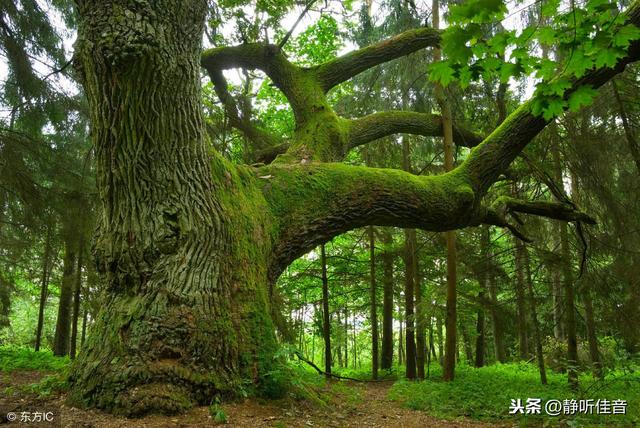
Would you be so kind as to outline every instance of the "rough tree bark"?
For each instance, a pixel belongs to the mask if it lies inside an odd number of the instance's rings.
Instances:
[[[416,176],[400,171],[315,162],[345,153],[344,129],[326,101],[326,90],[375,65],[439,42],[439,34],[430,29],[417,29],[310,69],[295,68],[271,47],[248,45],[200,54],[207,0],[167,0],[160,3],[147,0],[77,0],[79,23],[75,58],[89,104],[96,159],[97,186],[101,208],[93,253],[102,278],[105,297],[84,349],[73,364],[69,399],[73,403],[131,415],[149,412],[181,412],[196,403],[209,404],[212,396],[234,396],[243,384],[259,390],[274,381],[263,375],[273,368],[276,345],[270,299],[273,283],[289,263],[344,231],[371,225],[443,231],[483,224],[511,227],[503,214],[514,211],[571,221],[584,214],[559,204],[507,201],[488,207],[482,202],[489,188],[547,122],[532,114],[532,102],[525,102],[475,148],[458,168],[436,177]],[[239,66],[252,69],[259,61],[292,104],[298,122],[297,137],[279,161],[263,167],[234,166],[206,147],[200,100],[200,60],[210,70]],[[584,83],[599,87],[640,55],[640,44],[633,43],[627,56],[612,69],[591,70],[569,88],[566,97]],[[627,14],[632,23],[640,22],[640,9],[636,1]],[[315,124],[329,125],[317,135]]]

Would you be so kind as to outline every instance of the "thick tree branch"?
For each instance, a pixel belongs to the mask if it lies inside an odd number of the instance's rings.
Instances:
[[[308,164],[284,165],[276,164],[257,169],[258,179],[263,181],[262,190],[279,225],[279,231],[271,270],[274,278],[292,261],[334,236],[355,228],[367,225],[392,226],[442,231],[478,224],[474,195],[464,177],[454,171],[440,176],[417,176],[398,170],[348,166],[343,164],[315,163]]]
[[[240,68],[251,70],[258,69],[266,73],[280,90],[286,95],[293,106],[300,95],[296,93],[297,86],[302,79],[303,69],[291,63],[285,56],[280,48],[276,45],[260,43],[250,43],[242,45],[213,48],[204,51],[201,57],[201,65],[211,74],[225,69]]]
[[[328,91],[335,86],[374,66],[408,55],[424,48],[437,46],[440,41],[440,32],[431,28],[421,28],[404,32],[396,36],[342,56],[318,66],[315,69],[324,90]]]
[[[441,115],[404,111],[389,111],[372,114],[350,121],[349,145],[350,149],[389,135],[400,133],[404,133],[425,136],[443,136]],[[474,147],[482,141],[482,137],[470,131],[454,125],[454,141],[459,146]]]

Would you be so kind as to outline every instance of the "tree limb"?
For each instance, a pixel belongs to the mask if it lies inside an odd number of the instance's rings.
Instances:
[[[424,48],[437,46],[440,42],[440,31],[425,27],[404,32],[396,36],[342,56],[317,66],[315,70],[325,92],[337,85],[372,67],[410,54]]]
[[[349,145],[350,149],[389,135],[400,133],[404,133],[425,136],[443,136],[441,116],[433,114],[404,111],[388,111],[371,114],[358,119],[353,119],[350,123]],[[454,140],[458,146],[473,147],[477,145],[482,141],[482,137],[470,131],[454,125]]]

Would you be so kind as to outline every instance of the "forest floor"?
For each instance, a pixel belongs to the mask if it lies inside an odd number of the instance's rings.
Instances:
[[[249,399],[236,403],[224,403],[220,406],[229,427],[400,427],[404,428],[425,427],[479,427],[500,426],[463,419],[453,421],[439,419],[422,412],[403,407],[400,403],[388,399],[388,393],[393,381],[376,383],[332,382],[324,387],[323,396],[328,398],[325,406],[311,401],[290,399],[272,400]],[[84,410],[65,406],[65,395],[57,394],[41,399],[34,393],[29,393],[28,386],[39,381],[49,373],[35,370],[19,370],[9,373],[0,373],[0,391],[6,392],[0,396],[0,424],[7,423],[6,414],[14,411],[18,420],[6,426],[49,426],[78,428],[101,427],[151,428],[162,427],[201,427],[217,425],[207,407],[198,407],[183,415],[177,416],[153,415],[137,419],[117,417],[95,410]],[[55,415],[53,424],[29,424],[19,423],[21,412],[31,412],[53,411]]]

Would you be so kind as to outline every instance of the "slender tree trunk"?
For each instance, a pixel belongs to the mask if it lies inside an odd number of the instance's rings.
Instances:
[[[491,300],[491,308],[490,310],[493,333],[494,351],[496,360],[501,363],[507,363],[505,344],[504,343],[504,327],[501,314],[498,308],[497,289],[497,285],[493,271],[491,269],[488,273],[488,289]]]
[[[552,281],[553,309],[554,333],[554,338],[560,341],[564,341],[564,324],[562,314],[564,305],[563,300],[562,284],[561,281],[560,272],[558,268],[554,266],[550,271],[550,274]]]
[[[425,379],[426,340],[425,323],[424,306],[422,300],[422,281],[420,271],[420,261],[416,248],[414,266],[414,277],[416,317],[416,325],[415,329],[416,333],[416,353],[417,375],[419,379]]]
[[[518,238],[514,238],[516,279],[515,284],[516,300],[517,324],[519,359],[525,361],[529,359],[529,355],[526,318],[525,295],[525,283],[524,274],[525,269],[524,265],[522,243]]]
[[[536,300],[533,285],[530,269],[530,260],[527,248],[522,242],[517,243],[521,248],[522,256],[525,269],[525,282],[527,286],[531,320],[531,324],[533,327],[533,334],[535,346],[536,357],[539,370],[541,383],[546,386],[547,382],[547,379],[542,344],[539,321],[538,321]]]
[[[438,341],[438,356],[439,364],[443,366],[444,364],[444,349],[443,326],[442,319],[439,315],[436,319],[436,329]]]
[[[377,306],[376,272],[375,245],[375,237],[373,227],[368,227],[370,255],[370,313],[372,350],[372,377],[374,380],[378,378],[378,360],[379,362],[378,347],[379,340],[378,333]]]
[[[415,249],[415,230],[405,230],[405,251],[404,255],[405,263],[405,290],[404,294],[405,300],[405,349],[406,377],[409,379],[414,379],[417,377],[416,366],[416,352],[414,322],[414,280],[415,276],[414,271],[415,267],[414,263],[415,259],[414,255]]]
[[[465,361],[467,365],[471,365],[473,361],[473,353],[472,349],[470,336],[467,327],[462,320],[460,323],[460,329],[462,333],[462,337],[463,345],[465,353]]]
[[[53,353],[57,356],[65,356],[69,354],[70,336],[71,318],[72,302],[74,287],[74,272],[76,265],[76,250],[74,240],[67,231],[65,238],[65,255],[63,261],[63,276],[60,291],[60,295],[57,319],[54,340],[54,348]]]
[[[448,382],[455,378],[455,364],[457,315],[456,311],[457,299],[456,284],[457,280],[456,267],[457,261],[455,232],[449,231],[445,233],[447,248],[447,287],[446,318],[445,322],[446,328],[445,357],[443,371],[443,379]],[[435,95],[441,110],[443,131],[444,149],[444,163],[445,171],[453,170],[454,163],[454,149],[451,108],[444,94],[444,90],[441,85],[435,84]],[[439,29],[439,0],[433,0],[432,9],[433,28]],[[441,57],[441,50],[437,47],[434,51],[434,60],[438,61]]]
[[[321,245],[322,284],[322,294],[323,316],[323,334],[325,350],[325,371],[327,379],[331,378],[332,369],[331,346],[329,300],[327,270],[326,260],[325,245]]]
[[[616,79],[613,79],[611,82],[615,99],[617,103],[624,130],[628,148],[636,165],[637,173],[640,174],[640,148],[633,131],[630,126],[627,113],[623,102],[619,92]]]
[[[348,347],[349,337],[349,321],[348,323],[349,316],[348,309],[345,303],[344,312],[344,367],[348,367],[349,365],[349,356],[348,351],[349,345]]]
[[[484,301],[487,288],[487,277],[490,266],[487,259],[489,250],[489,241],[488,226],[483,226],[480,231],[480,246],[481,262],[479,268],[478,280],[480,288],[478,295],[478,300]],[[476,336],[475,357],[474,366],[477,368],[483,367],[485,362],[485,309],[479,304],[476,319]]]
[[[577,389],[578,385],[578,378],[577,367],[578,363],[577,346],[577,332],[574,296],[574,280],[571,263],[571,254],[568,233],[568,227],[564,222],[560,226],[561,251],[563,261],[562,265],[563,275],[563,282],[565,306],[565,320],[567,339],[567,364],[568,382],[573,389]]]
[[[404,335],[403,328],[404,320],[402,307],[402,303],[398,301],[399,325],[398,350],[398,364],[400,365],[404,364],[405,360]]]
[[[384,228],[382,237],[385,250],[382,255],[383,267],[383,315],[381,368],[387,370],[391,369],[393,362],[393,308],[394,304],[393,293],[393,252],[391,251],[392,239],[391,233],[389,228]]]
[[[593,366],[593,372],[594,376],[600,379],[604,379],[604,374],[600,352],[598,347],[598,343],[595,325],[593,305],[590,287],[585,284],[582,293],[582,298],[585,309],[585,316],[590,356]]]
[[[80,348],[82,349],[84,346],[86,338],[87,325],[88,317],[88,311],[86,307],[85,308],[83,312],[83,317],[81,333],[81,341]]]
[[[71,331],[70,352],[69,354],[71,359],[75,359],[76,353],[78,330],[78,323],[80,308],[80,302],[82,286],[82,276],[83,260],[84,246],[83,239],[81,236],[78,248],[78,253],[76,274],[74,290],[73,309],[72,327]]]
[[[44,251],[42,259],[42,266],[41,289],[39,304],[38,318],[35,342],[35,351],[38,352],[41,346],[41,342],[44,323],[44,314],[48,292],[48,284],[50,276],[51,240],[52,236],[52,225],[47,223],[46,228],[47,228],[45,242]]]

